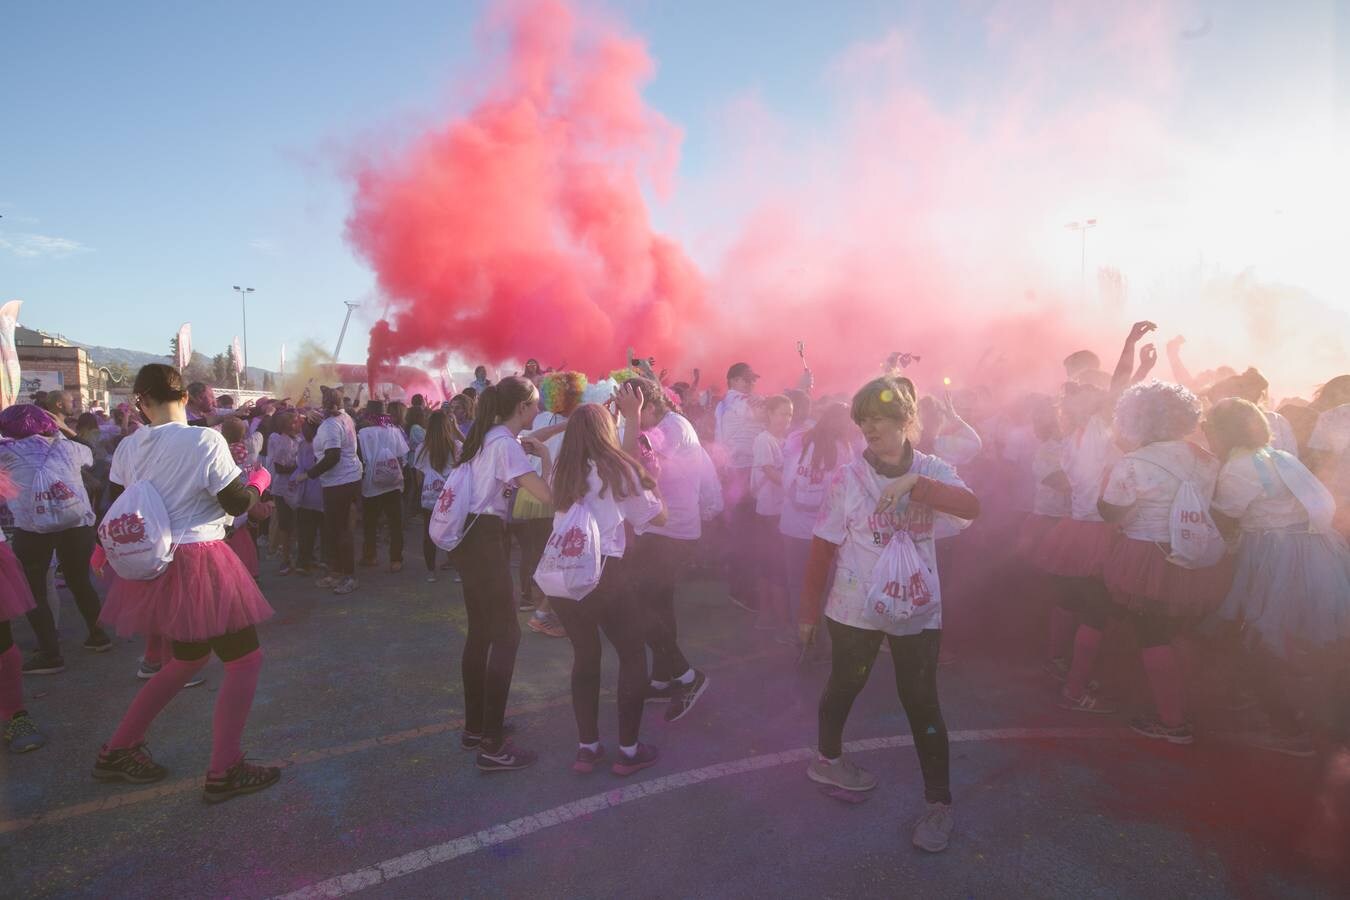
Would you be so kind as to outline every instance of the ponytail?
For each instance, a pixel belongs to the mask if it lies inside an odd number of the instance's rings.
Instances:
[[[487,386],[477,397],[475,420],[464,442],[457,466],[469,463],[483,448],[487,435],[493,427],[511,416],[520,404],[538,398],[538,390],[532,382],[520,376],[508,376],[496,384]]]

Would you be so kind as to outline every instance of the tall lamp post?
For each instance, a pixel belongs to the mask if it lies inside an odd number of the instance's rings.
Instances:
[[[1074,221],[1065,225],[1066,230],[1077,231],[1081,233],[1080,266],[1080,289],[1083,301],[1086,302],[1086,239],[1088,230],[1097,226],[1098,222],[1097,218],[1089,218],[1082,221]]]
[[[255,288],[235,285],[232,289],[240,294],[241,302],[241,309],[243,320],[243,357],[244,375],[247,376],[247,330],[246,307],[245,299],[247,293],[254,292]]]
[[[352,301],[344,301],[347,310],[334,353],[333,355],[334,363],[338,364],[340,352],[345,338],[345,335],[353,310],[359,307],[359,303]]]

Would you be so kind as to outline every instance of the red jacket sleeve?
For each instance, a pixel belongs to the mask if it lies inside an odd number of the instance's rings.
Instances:
[[[838,549],[837,545],[818,537],[813,537],[805,572],[802,600],[799,613],[799,623],[813,625],[818,623],[824,607],[826,586],[830,569],[834,562]]]
[[[979,499],[968,489],[920,476],[910,495],[914,501],[928,506],[940,513],[948,514],[964,520],[972,520],[978,517],[980,510]]]

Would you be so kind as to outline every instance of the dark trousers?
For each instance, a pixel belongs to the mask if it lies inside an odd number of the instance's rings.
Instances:
[[[323,488],[323,531],[325,551],[331,574],[342,576],[354,575],[353,505],[360,496],[361,481],[355,481],[345,484]]]
[[[433,510],[423,509],[423,535],[422,548],[425,566],[429,573],[434,573],[436,569],[436,560],[439,549],[431,539],[429,532],[430,520]]]
[[[653,534],[644,534],[636,536],[631,551],[631,570],[638,602],[645,607],[646,619],[644,626],[646,644],[652,651],[651,679],[658,682],[666,682],[687,672],[691,666],[678,645],[676,617],[674,603],[677,581],[687,562],[694,543]]]
[[[560,598],[551,598],[553,608],[565,629],[574,651],[571,684],[572,701],[580,743],[592,743],[599,740],[598,716],[601,681],[602,632],[616,650],[619,661],[617,702],[620,746],[637,745],[647,685],[647,663],[641,609],[634,602],[632,580],[626,576],[624,559],[607,559],[599,586],[582,601]]]
[[[832,642],[832,670],[818,707],[819,753],[833,760],[841,755],[843,730],[854,700],[866,684],[883,638],[888,640],[892,655],[897,692],[910,726],[925,785],[925,796],[928,802],[951,803],[949,780],[949,752],[947,730],[941,713],[937,689],[937,668],[942,633],[937,630],[926,630],[916,635],[897,637],[879,631],[857,628],[839,623],[827,617],[826,622]]]
[[[379,522],[383,518],[389,530],[390,550],[390,563],[401,563],[403,559],[403,532],[402,491],[392,491],[373,497],[363,498],[363,561],[374,562],[377,555],[377,538]]]
[[[725,491],[726,505],[724,514],[727,524],[727,573],[729,593],[743,603],[752,606],[757,605],[756,567],[754,563],[757,553],[755,499],[749,488],[749,469],[733,469],[728,471],[728,479]]]
[[[520,637],[508,560],[504,550],[504,523],[500,517],[483,515],[471,519],[462,542],[451,553],[451,559],[462,579],[468,625],[468,632],[462,655],[462,677],[465,694],[465,731],[483,736],[484,743],[493,749],[500,745],[506,705],[509,694]]]
[[[95,527],[83,526],[57,532],[41,533],[15,530],[12,548],[23,569],[37,606],[26,614],[37,638],[40,651],[47,655],[60,656],[60,641],[47,595],[46,580],[53,553],[59,562],[67,585],[74,596],[78,608],[91,634],[96,630],[101,602],[90,578],[89,562],[96,540]]]
[[[509,557],[509,540],[514,537],[521,549],[519,572],[520,585],[519,590],[522,600],[530,600],[534,588],[533,577],[552,530],[552,518],[533,518],[513,521],[507,525],[507,552]]]
[[[314,552],[316,539],[322,527],[323,515],[321,511],[300,508],[296,510],[297,534],[297,564],[300,568],[311,569],[314,564]],[[322,546],[320,559],[328,559],[328,546]]]

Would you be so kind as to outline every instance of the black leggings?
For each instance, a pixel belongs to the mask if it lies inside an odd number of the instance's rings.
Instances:
[[[533,577],[552,530],[552,518],[532,518],[511,522],[507,527],[507,552],[509,558],[509,541],[512,537],[519,543],[521,550],[519,570],[520,585],[519,589],[522,600],[530,600],[534,586]]]
[[[819,753],[832,760],[841,756],[843,730],[854,700],[866,684],[883,638],[888,641],[892,655],[897,692],[910,726],[923,777],[926,801],[950,804],[949,753],[947,730],[941,714],[937,688],[937,667],[941,638],[940,630],[926,630],[916,635],[898,637],[842,624],[826,617],[826,623],[832,642],[832,670],[818,707]]]
[[[373,497],[365,497],[362,502],[363,538],[363,562],[374,563],[377,555],[377,537],[380,518],[384,519],[388,527],[390,539],[390,563],[401,563],[403,559],[403,512],[401,491],[392,491]]]
[[[339,576],[350,576],[354,574],[354,540],[352,523],[354,502],[360,497],[361,482],[357,480],[346,484],[322,488],[324,511],[322,527],[324,537],[325,553],[331,574]]]
[[[1059,581],[1062,587],[1060,606],[1077,615],[1082,625],[1103,632],[1112,618],[1119,618],[1132,628],[1142,649],[1169,645],[1180,630],[1181,620],[1160,613],[1128,610],[1113,602],[1102,580],[1094,577],[1060,577]]]
[[[47,595],[47,573],[54,552],[60,564],[67,585],[71,591],[89,632],[95,634],[100,608],[99,597],[90,579],[89,562],[96,540],[94,526],[82,526],[56,532],[41,533],[18,530],[14,532],[12,549],[22,566],[37,606],[25,614],[36,636],[40,651],[49,656],[60,656],[59,637]]]
[[[174,658],[181,661],[190,662],[202,659],[212,652],[225,663],[231,662],[259,649],[259,644],[256,630],[252,625],[247,628],[201,642],[190,642],[172,641],[172,649]]]
[[[430,521],[433,511],[429,509],[422,509],[424,523],[422,548],[425,566],[429,573],[434,573],[436,569],[436,559],[439,549],[431,539],[429,532]]]
[[[462,655],[462,677],[465,694],[465,731],[483,736],[484,744],[494,749],[500,744],[505,713],[520,637],[509,567],[503,544],[504,524],[501,518],[488,515],[470,517],[465,537],[451,554],[451,559],[462,578],[468,626],[468,632]]]
[[[647,646],[652,650],[651,679],[658,682],[667,682],[688,672],[690,664],[678,645],[674,602],[677,580],[694,545],[690,542],[653,534],[644,534],[636,536],[631,552],[631,564],[639,601],[646,605],[645,633]]]
[[[620,746],[634,746],[638,740],[646,692],[647,664],[640,608],[634,602],[632,582],[624,570],[624,559],[607,559],[600,585],[581,602],[563,598],[551,598],[553,608],[565,629],[574,651],[571,679],[572,700],[580,742],[589,744],[599,740],[598,723],[602,649],[600,631],[614,645],[619,661],[617,698]]]
[[[296,510],[297,532],[297,567],[308,569],[313,566],[316,537],[322,530],[323,512],[316,510],[301,508]],[[320,559],[326,561],[328,557],[328,549],[326,545],[320,545]]]

